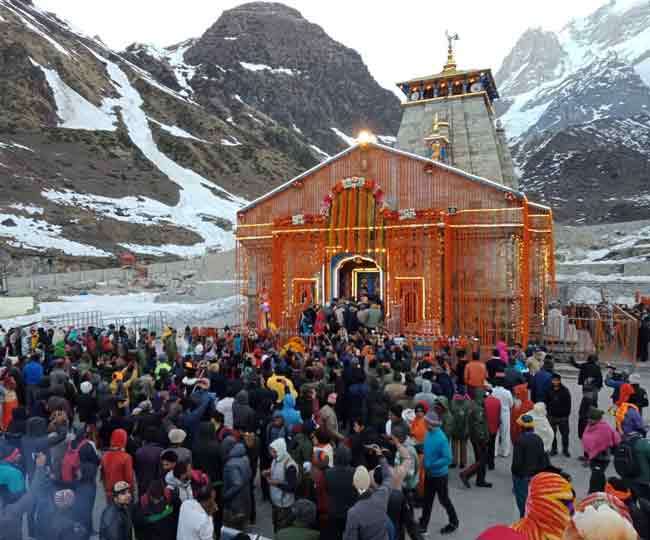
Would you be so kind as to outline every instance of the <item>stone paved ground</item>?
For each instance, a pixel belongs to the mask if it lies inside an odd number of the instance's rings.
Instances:
[[[488,472],[487,480],[493,484],[493,489],[464,488],[458,476],[458,470],[450,470],[450,495],[460,517],[460,529],[448,537],[452,540],[474,540],[484,529],[493,524],[508,524],[519,518],[511,491],[512,485],[510,472],[511,458],[496,458],[496,470]],[[568,459],[561,456],[552,458],[553,464],[562,468],[571,474],[578,497],[586,496],[589,480],[589,469],[583,467],[577,459],[581,452],[581,446],[577,436],[577,414],[581,396],[581,389],[577,386],[575,370],[568,369],[563,371],[564,382],[572,392],[571,447],[572,458]],[[252,528],[250,532],[272,537],[271,513],[269,503],[263,503],[258,498],[258,523]],[[437,531],[447,523],[445,512],[436,501],[430,523],[428,538],[441,537]],[[104,503],[103,490],[99,489],[95,512],[97,525]],[[600,408],[609,406],[611,391],[607,389],[600,392]],[[643,386],[650,390],[650,373],[643,369],[642,376]],[[607,474],[615,474],[611,464]]]

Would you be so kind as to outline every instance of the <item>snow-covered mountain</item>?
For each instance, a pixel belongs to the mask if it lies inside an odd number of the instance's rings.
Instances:
[[[28,254],[45,261],[52,257],[59,268],[81,257],[86,265],[107,264],[105,259],[127,249],[143,256],[186,256],[234,246],[232,229],[238,207],[349,144],[343,139],[365,125],[389,136],[397,130],[400,108],[396,97],[376,84],[357,53],[330,39],[322,29],[305,21],[297,11],[278,4],[248,4],[226,12],[204,36],[164,49],[136,44],[119,53],[26,0],[0,0],[0,262]],[[333,112],[334,95],[340,97],[340,111]],[[286,44],[283,50],[273,44],[279,40]],[[372,122],[370,112],[380,111]]]
[[[552,205],[561,221],[573,223],[593,223],[647,218],[650,208],[650,0],[611,0],[589,16],[573,20],[558,33],[536,29],[526,31],[504,61],[496,76],[503,99],[498,102],[497,111],[506,128],[524,189],[535,197]]]

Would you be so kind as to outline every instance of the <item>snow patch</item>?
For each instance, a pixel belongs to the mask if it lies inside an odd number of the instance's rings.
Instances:
[[[332,157],[331,156],[315,145],[311,144],[310,143],[310,148],[316,152],[317,155],[318,153],[319,158],[323,160],[323,161],[328,159]]]
[[[10,238],[5,242],[14,247],[42,252],[49,250],[59,250],[68,255],[83,257],[109,257],[113,255],[97,248],[66,239],[62,237],[62,227],[29,217],[0,212],[0,238]],[[1,222],[10,219],[14,222],[16,226],[3,225]]]
[[[397,140],[398,139],[394,136],[384,135],[378,135],[377,138],[379,142],[389,146],[393,146],[396,144]]]
[[[643,61],[635,65],[634,68],[636,72],[646,85],[650,86],[650,58],[648,58]]]
[[[602,302],[602,296],[600,292],[592,288],[585,286],[580,286],[576,291],[570,301],[574,303],[581,304],[587,304],[596,305]]]
[[[31,205],[25,205],[21,203],[16,203],[11,205],[10,204],[10,208],[22,211],[31,215],[43,215],[45,209]]]
[[[8,149],[15,148],[31,152],[32,152],[33,154],[34,150],[28,147],[14,142],[4,143],[0,142],[0,148],[3,149]]]
[[[141,196],[135,197],[112,198],[103,196],[77,193],[69,190],[60,191],[48,190],[40,192],[43,197],[59,205],[85,209],[98,215],[110,218],[118,221],[143,225],[149,225],[172,222],[171,208],[161,202]]]
[[[354,138],[347,135],[335,127],[331,127],[331,130],[340,138],[350,146],[353,146],[357,144],[357,142]]]
[[[45,324],[50,319],[70,313],[97,311],[101,313],[104,319],[112,319],[121,320],[137,317],[143,317],[158,312],[163,312],[168,323],[175,326],[216,324],[220,321],[221,325],[235,322],[237,313],[242,300],[240,296],[227,297],[201,304],[164,303],[156,302],[159,293],[137,293],[118,295],[101,295],[93,294],[74,296],[61,296],[58,302],[43,302],[39,304],[39,314],[22,316],[0,321],[4,327],[10,327],[29,324],[39,319]]]
[[[163,130],[177,137],[189,139],[208,144],[212,144],[210,142],[204,139],[199,138],[176,126],[169,126],[162,123],[148,116],[148,120],[159,126]]]
[[[227,36],[223,38],[223,39],[227,41],[234,41],[239,39],[238,37],[234,36]]]
[[[233,234],[224,230],[209,219],[213,217],[235,222],[237,210],[247,202],[221,189],[226,198],[216,196],[203,184],[210,184],[207,180],[195,172],[179,165],[160,151],[155,142],[146,114],[142,108],[143,102],[142,97],[132,85],[123,70],[116,64],[94,53],[106,66],[109,75],[121,97],[107,100],[109,106],[121,108],[122,117],[131,140],[154,165],[180,187],[180,199],[177,206],[166,208],[171,215],[171,221],[178,226],[193,230],[205,240],[200,244],[204,250],[212,246],[226,249],[234,246]]]
[[[297,72],[288,68],[278,67],[280,68],[273,68],[267,65],[261,64],[256,64],[245,62],[239,61],[240,65],[245,69],[255,72],[262,71],[268,71],[275,74],[284,74],[294,76]]]
[[[299,127],[294,123],[292,123],[292,129],[298,133],[302,135],[303,133]]]
[[[221,139],[221,144],[224,146],[239,146],[243,144],[235,137],[233,136],[229,136],[231,137],[229,138],[233,140],[225,139],[226,138]]]
[[[60,126],[67,129],[93,130],[116,131],[115,117],[112,111],[104,105],[100,108],[91,103],[66,84],[61,78],[56,70],[43,67],[30,58],[33,65],[38,67],[43,71],[54,96],[57,108],[57,113],[61,121]]]
[[[159,246],[142,245],[126,243],[120,243],[118,245],[136,254],[145,255],[158,256],[173,255],[185,258],[201,256],[205,254],[205,250],[200,244],[190,245],[183,245],[167,244]]]

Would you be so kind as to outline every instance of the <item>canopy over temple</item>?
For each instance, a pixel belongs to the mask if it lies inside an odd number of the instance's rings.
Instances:
[[[419,101],[425,99],[433,99],[459,95],[485,93],[490,103],[499,97],[494,79],[490,69],[480,69],[458,70],[454,53],[453,42],[460,39],[457,33],[451,34],[447,31],[446,36],[448,42],[447,61],[441,72],[427,76],[415,78],[396,84],[410,101]]]

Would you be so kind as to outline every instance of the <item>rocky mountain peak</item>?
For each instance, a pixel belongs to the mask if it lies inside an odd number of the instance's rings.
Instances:
[[[516,94],[527,92],[556,77],[558,69],[562,62],[564,52],[556,34],[539,28],[530,28],[519,39],[508,56],[504,60],[496,75],[496,79],[503,95]]]

